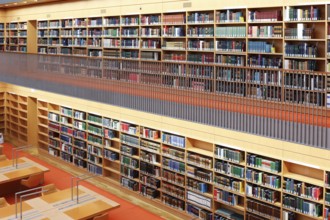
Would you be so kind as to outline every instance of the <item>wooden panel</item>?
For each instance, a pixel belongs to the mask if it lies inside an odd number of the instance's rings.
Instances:
[[[37,53],[37,25],[36,27],[37,23],[36,20],[31,20],[27,22],[27,52],[30,53]]]
[[[38,121],[37,104],[37,100],[36,98],[28,97],[28,102],[27,106],[28,110],[28,124],[27,128],[28,144],[33,146],[37,146],[38,140],[37,141],[38,137],[37,135],[38,133],[38,125],[36,122]]]
[[[48,203],[55,203],[63,200],[70,199],[71,199],[71,188],[63,190],[62,190],[55,193],[52,193],[41,197],[41,199]],[[85,192],[79,189],[78,188],[78,193],[79,195],[83,195],[84,193]],[[77,192],[75,187],[73,191],[74,198],[76,198]]]
[[[1,218],[8,218],[10,216],[14,215],[15,211],[15,205],[10,205],[12,206],[6,206],[8,207],[1,208],[0,217]],[[31,210],[32,208],[31,206],[24,202],[22,208],[22,210],[23,212]],[[20,205],[18,203],[18,209],[20,209]]]
[[[69,216],[73,219],[87,219],[105,212],[112,209],[113,207],[110,205],[100,200],[97,201],[92,203],[82,205],[64,212],[65,214]]]

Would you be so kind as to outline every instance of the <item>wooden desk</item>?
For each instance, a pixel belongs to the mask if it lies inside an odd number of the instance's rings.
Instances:
[[[70,220],[75,219],[82,220],[89,219],[104,213],[112,209],[119,207],[119,204],[80,185],[79,190],[79,204],[76,203],[76,187],[74,193],[74,200],[71,200],[71,189],[68,189],[56,192],[40,197],[25,201],[22,208],[23,212],[23,219],[46,220],[44,219],[59,220]],[[0,219],[2,220],[15,219],[15,205],[11,205],[11,206],[0,208]],[[19,218],[19,212],[18,215]]]
[[[14,161],[10,160],[0,161],[0,185],[5,183],[14,181],[26,178],[31,175],[34,174],[42,172],[47,172],[50,170],[49,169],[25,157],[23,157],[18,159],[18,167],[14,166],[15,167],[12,166],[13,162]]]

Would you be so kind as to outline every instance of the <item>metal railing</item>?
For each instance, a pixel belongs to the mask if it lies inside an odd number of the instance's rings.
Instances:
[[[323,148],[330,149],[330,119],[329,115],[330,105],[330,74],[326,72],[319,72],[311,71],[228,66],[217,64],[207,64],[172,62],[139,61],[116,58],[79,57],[58,55],[42,55],[7,53],[0,53],[0,80],[6,82],[74,97],[86,99],[122,107],[209,125],[283,140]]]
[[[79,184],[81,181],[85,181],[85,180],[93,178],[98,176],[100,175],[94,174],[95,175],[87,174],[81,174],[83,175],[76,176],[72,176],[71,179],[71,199],[73,202],[74,198],[74,179],[76,179],[76,203],[79,204]]]
[[[18,204],[17,198],[20,194],[20,202],[19,200],[20,206],[20,219],[23,219],[23,215],[22,204],[23,200],[25,197],[29,197],[33,195],[40,194],[48,191],[47,189],[43,189],[43,186],[39,187],[38,187],[22,191],[15,193],[15,218],[17,218],[18,210],[17,206]],[[32,192],[33,193],[28,193],[28,192]],[[26,195],[21,195],[21,194],[25,194]]]
[[[23,151],[32,147],[31,145],[27,145],[25,146],[17,147],[13,147],[12,150],[12,165],[14,168],[14,165],[17,170],[18,166],[18,153],[21,151]]]

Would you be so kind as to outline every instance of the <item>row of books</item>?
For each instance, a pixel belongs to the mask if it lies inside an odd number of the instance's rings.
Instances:
[[[216,50],[221,51],[223,51],[228,52],[226,51],[233,52],[244,52],[246,49],[246,45],[245,41],[233,40],[217,40],[216,43]]]
[[[282,26],[272,26],[268,25],[270,26],[249,26],[248,29],[248,37],[265,37],[269,38],[276,37],[282,37]]]
[[[206,157],[201,155],[195,154],[188,152],[187,157],[187,162],[197,165],[201,167],[207,168],[211,169],[213,167],[212,163],[213,159],[211,158]]]
[[[320,14],[321,16],[320,9],[314,6],[310,6],[310,8],[298,8],[287,6],[285,12],[285,20],[288,21],[302,21],[315,20],[319,20],[321,19]]]
[[[104,135],[104,132],[102,127],[98,127],[91,124],[89,124],[87,130],[88,128],[88,132],[94,134],[102,136]]]
[[[157,190],[153,188],[147,187],[149,186],[145,186],[141,184],[140,185],[140,194],[144,196],[146,196],[153,199],[158,198],[159,198],[160,194],[161,193]]]
[[[248,66],[253,67],[271,68],[282,68],[282,58],[278,57],[273,57],[259,54],[257,55],[249,55],[248,58],[247,62]]]
[[[199,207],[188,203],[187,206],[187,213],[198,218],[198,219],[205,220],[213,220],[213,214],[210,212],[203,209]]]
[[[164,192],[178,198],[183,199],[185,198],[185,189],[177,186],[178,185],[173,185],[169,183],[165,182],[162,182],[162,188],[163,192]]]
[[[281,218],[281,212],[279,207],[277,207],[260,202],[254,200],[248,199],[247,200],[247,211],[254,213],[256,213],[261,216],[265,217],[268,219],[280,220]]]
[[[218,37],[246,37],[246,27],[244,26],[226,26],[222,27],[216,27],[215,32],[215,36]]]
[[[130,178],[135,179],[133,178],[138,178],[139,176],[139,172],[136,170],[126,166],[121,165],[120,172],[123,175]]]
[[[212,12],[193,12],[187,16],[187,19],[188,23],[213,23],[214,21],[214,13]]]
[[[268,187],[277,188],[275,189],[280,189],[281,185],[281,177],[279,176],[268,174],[264,172],[260,171],[254,170],[247,168],[246,173],[246,180],[250,181],[254,183],[264,185]]]
[[[127,144],[137,147],[141,144],[140,143],[139,138],[132,136],[124,134],[120,134],[120,139],[123,143]]]
[[[139,161],[133,158],[123,155],[119,158],[121,158],[120,162],[122,162],[120,163],[126,166],[128,166],[132,168],[138,169],[139,167]]]
[[[162,135],[162,142],[165,143],[170,144],[174,146],[180,147],[181,148],[185,148],[185,138],[183,137],[171,134],[168,134],[163,132]]]
[[[140,159],[149,163],[154,164],[159,164],[160,161],[159,160],[160,157],[157,155],[152,153],[146,152],[142,150],[140,152]]]
[[[160,180],[152,177],[150,177],[146,175],[141,175],[140,178],[140,182],[145,185],[155,188],[158,188],[156,189],[160,188]]]
[[[187,43],[187,48],[190,50],[206,50],[213,51],[214,49],[214,41],[198,40],[189,40]]]
[[[99,175],[102,175],[102,167],[98,166],[93,164],[87,163],[87,170],[92,173]]]
[[[126,17],[122,17],[121,20],[121,24],[124,25],[139,25],[140,21],[139,16],[133,16],[135,17],[130,16],[130,17],[128,16]]]
[[[249,197],[250,196],[263,200],[264,200],[271,203],[279,202],[280,200],[280,192],[265,188],[255,185],[251,184],[247,184],[246,187],[246,193]]]
[[[313,37],[314,29],[312,28],[307,28],[306,24],[297,24],[297,28],[286,28],[285,31],[285,38],[288,39],[312,39]]]
[[[244,22],[244,15],[242,11],[236,11],[228,9],[229,10],[220,11],[216,11],[216,22],[220,23],[223,22]]]
[[[77,147],[82,149],[86,149],[86,142],[79,140],[75,139],[73,143],[75,147]]]
[[[177,198],[169,195],[167,195],[163,193],[161,199],[163,203],[171,207],[181,210],[185,210],[185,202],[180,199]]]
[[[213,178],[211,177],[213,176],[211,171],[187,165],[186,170],[187,170],[186,174],[191,177],[202,180],[206,182],[212,182]]]
[[[160,177],[160,167],[141,161],[140,164],[140,169],[141,173],[147,174],[154,177]]]
[[[289,195],[284,195],[283,198],[283,207],[290,209],[292,209],[296,211],[310,216],[317,217],[322,216],[323,211],[322,208],[322,204],[319,204],[308,201],[298,197],[294,197]]]
[[[103,143],[103,142],[101,137],[89,134],[88,133],[87,139],[88,141],[94,144],[99,145],[101,146]]]
[[[192,179],[188,178],[187,181],[187,186],[190,190],[191,189],[198,191],[202,193],[206,193],[209,192],[209,184],[202,182]]]
[[[149,36],[150,37],[160,37],[161,35],[161,33],[160,28],[147,28],[143,27],[145,28],[141,28],[141,36],[145,37]]]
[[[238,213],[235,213],[234,211],[227,209],[223,207],[222,207],[218,209],[214,212],[216,213],[220,215],[221,216],[215,215],[215,220],[229,220],[227,219],[234,220],[243,220],[244,218],[244,216]]]
[[[181,186],[185,186],[185,176],[182,175],[175,172],[174,172],[167,170],[163,169],[162,174],[162,179],[171,183],[173,183]]]
[[[317,70],[317,64],[316,60],[303,60],[285,59],[284,61],[284,65],[283,65],[285,69],[303,70],[308,70],[313,71]]]
[[[212,199],[201,195],[193,192],[191,191],[187,191],[187,201],[190,202],[188,201],[195,203],[199,205],[210,209],[212,206]]]
[[[277,9],[273,10],[261,11],[255,10],[257,11],[249,10],[248,15],[249,22],[259,22],[276,21],[281,21],[282,19],[282,14],[281,10],[276,10]]]
[[[315,186],[291,179],[285,179],[284,184],[284,189],[285,191],[295,195],[307,198],[314,200],[320,200],[323,196],[323,191],[321,187],[317,186]]]
[[[103,150],[99,147],[97,147],[89,144],[88,143],[87,148],[88,153],[91,153],[100,157],[101,157],[103,156],[102,151]]]
[[[136,148],[134,147],[133,147],[122,145],[120,149],[121,149],[121,152],[125,154],[130,156],[137,155],[138,152]]]
[[[161,22],[161,16],[159,15],[150,15],[144,16],[144,14],[141,18],[141,24],[144,25],[160,24]]]
[[[88,113],[87,119],[90,123],[91,122],[102,125],[102,117],[100,116],[89,114]]]
[[[247,165],[254,167],[256,167],[262,169],[266,171],[274,172],[278,173],[281,172],[281,161],[273,159],[268,159],[258,156],[259,155],[248,154],[247,157]]]
[[[233,206],[237,206],[240,202],[239,200],[240,200],[239,196],[230,192],[218,189],[214,189],[214,197],[215,201],[221,201],[229,205]]]
[[[235,165],[228,163],[230,162],[222,161],[216,161],[214,167],[216,171],[221,173],[233,176],[240,178],[244,178],[245,174],[245,170],[244,167],[242,167]]]
[[[77,148],[74,148],[73,151],[74,156],[82,159],[86,159],[87,155],[87,154],[85,150],[81,150]]]
[[[113,152],[109,150],[105,149],[104,150],[104,157],[109,159],[110,160],[114,161],[119,160],[119,154],[117,152]]]
[[[286,56],[301,57],[308,57],[313,58],[317,57],[317,45],[310,44],[306,43],[290,44],[285,43],[285,54]]]
[[[214,35],[214,28],[212,27],[189,27],[187,30],[187,36],[196,37],[196,36],[201,37],[213,37]]]
[[[227,189],[234,191],[241,192],[239,193],[244,193],[245,189],[244,188],[244,183],[242,180],[238,180],[234,178],[226,176],[220,176],[216,175],[214,178],[214,182],[216,185],[221,187]]]
[[[141,149],[142,149],[153,152],[158,153],[160,153],[160,144],[158,143],[150,142],[152,141],[141,140],[140,143]]]
[[[178,159],[183,161],[185,157],[185,152],[183,151],[166,146],[165,147],[163,144],[162,149],[163,156],[166,156],[174,159]]]
[[[245,64],[245,58],[244,56],[236,55],[216,55],[216,63],[224,65],[235,66],[244,66]]]
[[[248,52],[252,52],[269,53],[276,53],[275,48],[273,44],[266,41],[248,41]]]
[[[121,177],[121,185],[125,187],[134,191],[138,191],[139,190],[139,186],[138,182],[134,181],[124,177]]]
[[[186,167],[185,168],[185,163],[183,162],[178,161],[166,158],[163,157],[162,160],[163,167],[164,166],[169,169],[177,172],[184,173],[185,173]]]

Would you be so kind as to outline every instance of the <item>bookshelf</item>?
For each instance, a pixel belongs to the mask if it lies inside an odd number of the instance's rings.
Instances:
[[[65,57],[56,60],[56,58],[40,57],[39,68],[44,71],[81,75],[96,78],[102,78],[184,89],[246,97],[254,99],[264,100],[309,106],[326,107],[328,102],[327,77],[324,73],[328,67],[328,31],[327,18],[329,5],[317,4],[318,5],[260,7],[206,10],[199,11],[173,12],[71,18],[52,20],[39,20],[37,25],[38,39],[38,51],[42,54],[57,54]],[[312,17],[302,18],[303,13]],[[299,11],[299,18],[294,18]],[[80,64],[72,65],[72,62]],[[250,69],[244,69],[245,65]],[[313,15],[309,12],[313,10]]]
[[[133,122],[102,115],[97,113],[37,100],[39,147],[50,154],[75,166],[101,176],[112,183],[120,185],[135,195],[143,197],[178,212],[194,216],[201,215],[208,219],[218,219],[222,218],[235,219],[326,219],[329,207],[329,180],[330,172],[325,170],[295,161],[283,160],[279,157],[271,157],[233,147],[202,141],[192,137],[188,137],[168,131],[137,124]],[[308,206],[315,207],[316,213],[305,211],[301,211],[288,205],[293,201],[299,201]],[[7,93],[9,100],[16,99],[22,101],[17,95]]]
[[[37,100],[37,115],[38,133],[38,145],[41,149],[46,150],[48,150],[49,140],[48,142],[49,137],[48,128],[48,103],[44,101],[40,100]]]
[[[320,5],[308,5],[304,6],[287,6],[285,9],[285,22],[286,20],[285,29],[285,48],[284,67],[288,69],[297,69],[314,70],[325,71],[324,65],[325,49],[325,33],[326,27],[325,12],[326,14],[325,8]]]
[[[0,23],[0,51],[4,51],[5,49],[6,39],[5,41],[6,37],[5,39],[6,35],[5,28],[5,23]]]
[[[246,9],[241,9],[233,10],[227,9],[229,10],[216,10],[215,13],[216,17],[215,38],[216,46],[215,63],[222,65],[237,66],[245,66],[246,60]]]
[[[327,11],[329,5],[317,5],[205,10],[201,11],[173,12],[71,18],[46,20],[37,20],[38,52],[42,54],[56,54],[61,56],[40,56],[39,69],[56,73],[63,73],[156,85],[267,100],[273,104],[283,101],[288,104],[325,107],[328,94],[327,76],[323,73],[328,65],[328,30]],[[100,175],[111,182],[120,184],[124,187],[174,210],[205,218],[283,219],[287,218],[304,219],[317,219],[321,217],[295,210],[284,204],[288,201],[299,200],[309,205],[320,204],[325,216],[330,206],[327,202],[328,187],[322,185],[326,171],[316,169],[304,174],[298,170],[309,170],[307,166],[250,152],[203,141],[139,124],[108,116],[38,100],[38,144],[41,149],[47,150],[50,154],[81,168]],[[4,113],[10,121],[3,123],[10,134],[24,137],[24,119],[22,125],[17,125],[21,112],[15,110],[25,99],[19,96],[6,94]],[[288,192],[282,185],[288,183],[303,185],[316,191],[317,187],[322,187],[322,196],[315,199]],[[8,39],[24,38],[24,26],[14,22],[12,26],[4,23],[4,32]],[[318,9],[320,16],[312,19],[298,19],[287,17],[294,10],[307,14],[312,7]],[[251,157],[263,161],[278,162],[281,169],[277,171],[254,164]],[[305,44],[308,51],[317,50],[317,55],[290,53]],[[321,72],[303,70],[314,62]],[[293,34],[299,29],[307,35]],[[212,178],[200,178],[199,174],[205,175]],[[264,195],[272,195],[271,200]],[[263,47],[262,51],[258,49],[258,45]],[[283,70],[288,65],[293,66]]]
[[[27,97],[19,95],[12,93],[7,93],[6,96],[6,120],[7,118],[5,127],[6,132],[5,133],[8,138],[15,143],[19,145],[21,145],[26,144],[28,140],[27,133],[27,117],[28,113],[27,108]]]
[[[0,119],[1,117],[0,124],[0,132],[3,134],[5,134],[6,116],[6,93],[4,92],[0,92]]]
[[[18,41],[18,22],[9,22],[11,23],[6,23],[6,51],[11,52],[19,52]]]

